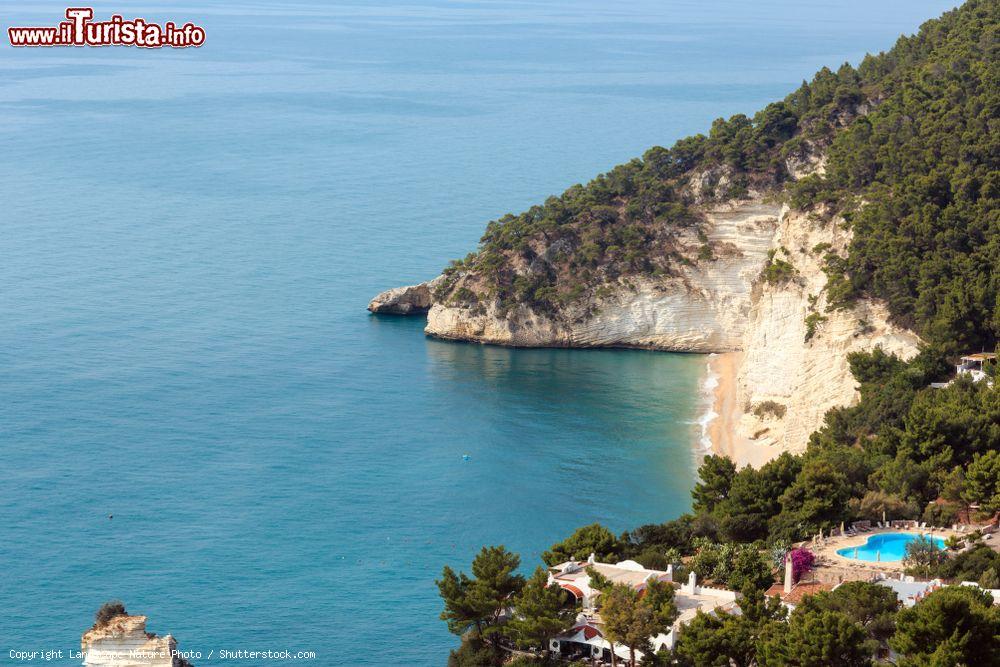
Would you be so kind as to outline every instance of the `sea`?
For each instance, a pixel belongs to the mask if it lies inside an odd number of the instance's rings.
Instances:
[[[79,664],[79,638],[101,603],[115,598],[149,619],[149,631],[172,634],[195,665],[442,665],[457,642],[442,623],[435,581],[445,564],[464,571],[482,545],[502,544],[520,555],[525,574],[540,564],[540,552],[581,525],[599,522],[617,532],[684,513],[704,445],[706,357],[622,350],[516,350],[431,340],[423,335],[421,318],[370,316],[365,305],[381,289],[424,281],[475,247],[487,221],[520,210],[659,145],[708,129],[714,118],[753,111],[791,91],[820,67],[858,61],[953,5],[939,0],[573,1],[404,0],[399,2],[117,1],[94,6],[97,20],[115,14],[203,26],[207,41],[199,48],[62,47],[13,49],[0,34],[0,662],[23,665],[32,652],[53,651],[49,664]],[[67,6],[51,1],[15,0],[3,3],[1,26],[57,25]],[[273,651],[279,658],[222,658],[222,651]]]

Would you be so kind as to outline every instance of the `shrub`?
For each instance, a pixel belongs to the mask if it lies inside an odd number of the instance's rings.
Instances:
[[[933,540],[929,537],[921,535],[906,545],[905,555],[902,562],[906,567],[906,573],[917,576],[930,576],[947,558],[946,553],[939,549]]]
[[[804,342],[810,341],[814,336],[820,324],[828,320],[827,316],[815,312],[808,315],[805,319],[806,330]]]
[[[746,585],[763,590],[769,587],[773,582],[770,562],[754,544],[716,543],[706,540],[698,540],[699,547],[697,553],[688,565],[701,577],[736,590],[742,590]]]
[[[794,580],[797,581],[807,572],[812,569],[815,558],[812,552],[804,548],[796,548],[787,553],[786,558],[791,560]]]
[[[950,535],[945,541],[945,545],[949,551],[956,551],[960,549],[965,542],[959,537],[955,535]]]
[[[112,600],[104,603],[95,614],[95,620],[94,627],[97,628],[104,626],[115,617],[128,615],[122,602],[117,600]]]
[[[768,254],[768,261],[761,273],[761,279],[772,285],[776,285],[793,280],[797,276],[797,271],[791,263],[783,259],[776,257],[776,252],[773,248]]]
[[[983,544],[978,544],[963,552],[955,555],[947,560],[933,574],[954,581],[976,581],[983,578],[992,579],[1000,575],[1000,553],[995,552],[989,547]]]
[[[478,300],[477,294],[471,290],[463,286],[456,290],[452,298],[455,303],[466,303],[475,304]]]
[[[753,414],[759,418],[763,418],[767,415],[772,415],[779,419],[783,418],[787,410],[786,406],[771,400],[767,400],[756,405],[753,410]]]

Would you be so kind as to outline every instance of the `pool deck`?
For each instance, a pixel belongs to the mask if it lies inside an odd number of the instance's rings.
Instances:
[[[924,529],[902,528],[877,528],[851,535],[824,537],[821,543],[806,542],[800,545],[815,552],[818,567],[825,565],[868,571],[873,574],[880,572],[901,572],[906,568],[901,561],[867,561],[839,555],[836,551],[844,548],[863,547],[871,536],[902,533],[914,535],[924,535],[945,539],[952,535],[963,535],[956,530],[929,527]]]

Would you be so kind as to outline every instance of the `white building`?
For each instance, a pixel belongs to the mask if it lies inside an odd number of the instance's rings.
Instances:
[[[991,383],[987,370],[992,366],[995,371],[997,364],[997,354],[993,353],[977,353],[961,357],[960,363],[956,367],[956,372],[958,376],[968,375],[975,382],[986,381]]]
[[[550,650],[564,656],[576,656],[610,661],[612,649],[618,657],[627,660],[629,656],[628,648],[621,645],[612,646],[604,637],[602,623],[595,603],[601,592],[591,587],[587,568],[591,567],[613,583],[630,585],[641,593],[650,579],[671,584],[675,589],[675,602],[680,614],[670,631],[649,638],[655,652],[672,649],[681,626],[693,619],[697,612],[713,613],[720,611],[727,613],[739,613],[736,592],[697,585],[696,575],[692,572],[683,586],[673,582],[672,568],[662,571],[647,569],[635,561],[627,560],[613,564],[596,562],[593,553],[587,562],[568,561],[549,569],[549,585],[557,585],[572,594],[580,606],[577,622],[572,629],[550,641]],[[637,657],[641,658],[641,652],[637,652]]]
[[[913,607],[917,602],[944,585],[942,581],[938,579],[927,581],[918,581],[911,576],[907,576],[900,579],[879,579],[873,583],[892,589],[896,594],[898,602],[905,607]]]
[[[964,356],[960,358],[960,363],[956,365],[956,379],[965,376],[969,377],[976,383],[984,381],[992,388],[994,382],[987,370],[996,371],[998,360],[997,354],[984,352]],[[944,382],[930,383],[932,388],[945,388],[951,385],[955,379]]]
[[[900,604],[906,607],[912,607],[929,594],[947,585],[939,579],[924,581],[917,580],[911,576],[906,576],[898,579],[883,578],[875,581],[874,583],[890,588],[894,591]],[[1000,589],[981,589],[992,595],[994,605],[1000,605]],[[962,586],[981,588],[976,582],[960,582]]]

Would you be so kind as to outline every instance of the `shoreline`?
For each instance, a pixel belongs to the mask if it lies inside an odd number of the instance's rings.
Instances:
[[[716,394],[719,382],[719,376],[713,366],[713,360],[718,356],[715,352],[707,355],[708,361],[705,367],[703,380],[699,384],[701,399],[700,415],[695,423],[700,426],[700,434],[698,439],[699,447],[697,452],[698,458],[710,454],[715,453],[714,443],[716,439],[714,435],[714,431],[718,422],[717,401]]]
[[[714,454],[724,456],[734,461],[739,468],[748,465],[758,468],[779,454],[770,448],[751,441],[739,433],[739,424],[743,414],[737,398],[737,376],[743,357],[743,352],[728,352],[710,355],[708,365],[708,377],[704,385],[706,390],[712,390],[712,403],[710,411],[706,415],[706,424],[703,430],[703,445]]]

